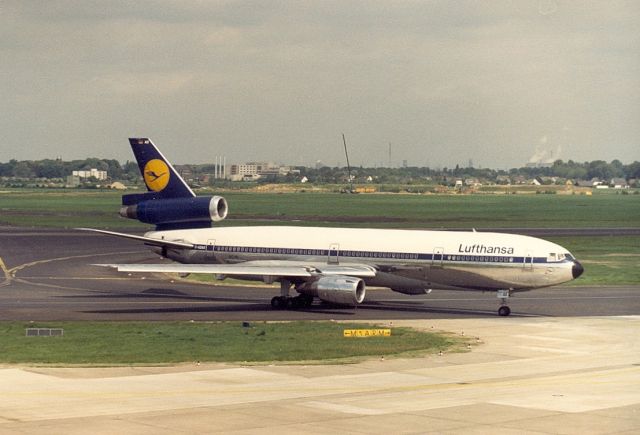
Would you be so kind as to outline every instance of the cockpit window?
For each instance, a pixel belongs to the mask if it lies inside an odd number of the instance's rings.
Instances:
[[[565,258],[569,260],[574,260],[574,257],[569,253],[565,253],[564,255],[563,253],[563,258]]]
[[[547,261],[557,261],[557,258],[555,253],[549,253],[548,256]]]

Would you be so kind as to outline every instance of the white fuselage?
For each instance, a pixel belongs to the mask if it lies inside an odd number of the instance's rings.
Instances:
[[[249,261],[291,261],[312,265],[341,264],[363,264],[374,266],[378,271],[375,277],[365,279],[368,285],[388,287],[403,293],[421,293],[430,288],[449,288],[487,290],[507,289],[523,290],[559,284],[573,279],[572,268],[576,262],[566,249],[556,244],[533,237],[499,233],[456,231],[438,231],[299,227],[228,227],[159,231],[152,231],[145,235],[151,238],[194,243],[194,250],[170,249],[165,251],[167,257],[182,263],[239,263]]]

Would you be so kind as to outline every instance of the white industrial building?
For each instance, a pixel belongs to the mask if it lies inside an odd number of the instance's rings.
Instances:
[[[72,176],[80,178],[88,178],[93,177],[98,180],[105,180],[108,178],[107,171],[97,170],[96,168],[92,168],[89,170],[78,170],[72,172]]]

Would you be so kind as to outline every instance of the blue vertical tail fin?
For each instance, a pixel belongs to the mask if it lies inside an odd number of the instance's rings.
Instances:
[[[137,162],[148,192],[144,194],[123,195],[122,200],[123,205],[132,205],[144,200],[157,199],[191,198],[196,196],[184,180],[177,172],[166,158],[162,154],[149,138],[130,138],[129,141]]]

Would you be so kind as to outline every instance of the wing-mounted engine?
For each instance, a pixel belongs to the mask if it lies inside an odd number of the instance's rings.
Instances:
[[[362,279],[347,276],[337,275],[323,276],[316,280],[301,284],[297,289],[301,293],[317,297],[323,301],[337,304],[354,306],[363,302],[366,294],[366,286]]]
[[[155,225],[158,230],[193,228],[203,228],[210,227],[212,222],[222,221],[227,216],[228,208],[226,200],[220,196],[198,197],[155,199],[144,200],[129,205],[123,196],[123,205],[120,211],[121,216],[132,219],[136,219],[142,222]]]

